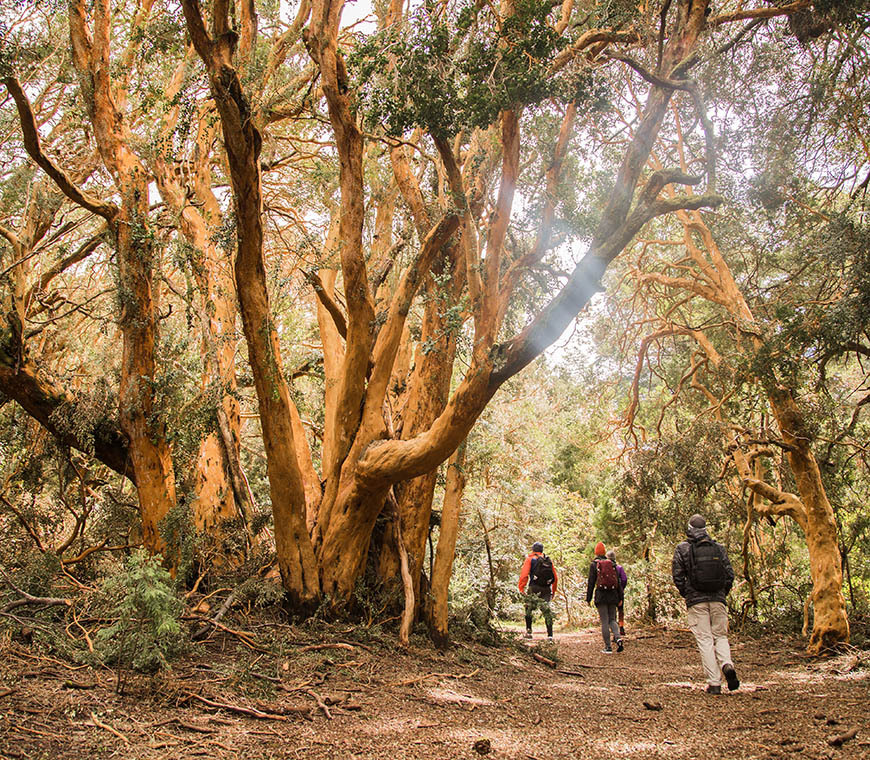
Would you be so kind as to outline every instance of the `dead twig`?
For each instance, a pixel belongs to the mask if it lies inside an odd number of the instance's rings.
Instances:
[[[479,667],[470,673],[466,674],[437,673],[433,673],[402,681],[389,683],[388,686],[393,687],[397,686],[400,687],[412,685],[433,678],[450,678],[454,679],[471,678],[481,671]]]
[[[91,712],[90,716],[93,725],[109,732],[113,734],[125,742],[128,746],[130,743],[129,739],[121,733],[111,726],[105,723],[96,717],[95,713]]]
[[[832,746],[838,747],[855,738],[858,733],[858,729],[851,729],[838,735],[832,735],[827,739],[827,743]]]

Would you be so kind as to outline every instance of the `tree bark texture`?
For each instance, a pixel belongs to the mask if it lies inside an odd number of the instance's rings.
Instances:
[[[429,620],[432,639],[437,646],[445,647],[449,644],[448,625],[448,593],[459,529],[462,499],[466,477],[464,471],[466,444],[462,443],[448,462],[444,499],[442,507],[440,530],[436,549],[431,581],[431,602]]]

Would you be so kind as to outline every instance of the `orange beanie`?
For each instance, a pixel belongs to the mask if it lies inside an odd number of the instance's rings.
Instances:
[[[594,552],[596,556],[604,556],[606,552],[605,544],[599,541],[595,547]]]

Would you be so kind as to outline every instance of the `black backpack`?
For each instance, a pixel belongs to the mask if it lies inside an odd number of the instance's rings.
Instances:
[[[724,551],[721,546],[707,537],[696,542],[690,542],[690,581],[693,588],[703,592],[716,592],[724,590],[728,583]]]
[[[531,559],[529,586],[544,587],[550,587],[555,578],[552,561],[545,555]]]

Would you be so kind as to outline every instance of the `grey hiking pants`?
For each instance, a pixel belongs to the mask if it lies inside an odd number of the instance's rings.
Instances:
[[[600,617],[601,629],[605,649],[611,649],[611,633],[614,641],[620,639],[618,619],[618,611],[617,604],[609,604],[603,603],[596,605]]]
[[[688,608],[688,624],[696,639],[708,685],[721,685],[723,666],[732,664],[728,633],[728,618],[726,606],[721,602],[701,602]]]

